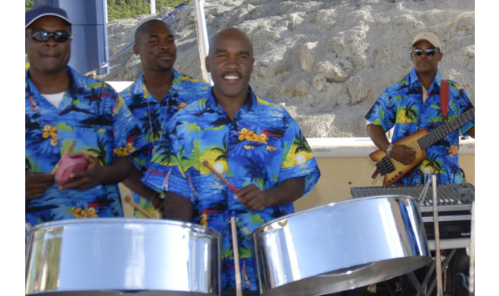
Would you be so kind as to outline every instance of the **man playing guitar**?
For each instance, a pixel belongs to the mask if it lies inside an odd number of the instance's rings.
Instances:
[[[384,186],[394,185],[409,186],[424,185],[432,174],[436,174],[438,184],[463,183],[464,175],[459,165],[458,152],[460,132],[475,138],[474,108],[463,88],[452,81],[443,79],[438,69],[438,63],[442,58],[440,40],[433,33],[425,32],[417,35],[412,42],[410,56],[414,66],[413,70],[398,82],[387,88],[380,96],[365,117],[367,121],[367,133],[379,150],[370,154],[371,159],[377,162],[378,171],[385,176]],[[467,293],[467,289],[459,279],[461,274],[468,278],[466,265],[470,262],[464,249],[459,249],[452,263],[452,284],[456,293]],[[386,132],[394,127],[392,143],[387,139]],[[437,137],[430,141],[426,141],[427,137],[436,133]],[[446,128],[454,123],[454,128]],[[445,130],[445,134],[440,131]]]
[[[380,96],[365,117],[368,122],[367,127],[367,133],[382,154],[396,165],[408,166],[407,173],[397,168],[395,174],[399,174],[390,180],[385,180],[385,185],[423,185],[430,174],[437,174],[438,184],[462,183],[464,176],[458,162],[459,130],[450,131],[449,134],[438,138],[431,146],[423,148],[417,143],[411,143],[410,136],[424,129],[431,132],[441,125],[451,122],[467,111],[474,108],[464,90],[455,82],[448,80],[443,80],[437,66],[443,55],[438,37],[431,33],[425,32],[417,35],[412,42],[410,57],[414,65],[413,70],[399,81],[386,89]],[[461,133],[474,137],[474,109],[471,113],[471,120],[464,121],[460,127]],[[385,133],[394,127],[392,145],[388,140]]]

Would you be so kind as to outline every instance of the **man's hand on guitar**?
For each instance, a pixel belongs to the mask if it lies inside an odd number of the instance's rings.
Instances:
[[[394,145],[390,154],[390,158],[391,157],[405,165],[408,165],[413,163],[416,159],[416,152],[414,149],[404,145]]]

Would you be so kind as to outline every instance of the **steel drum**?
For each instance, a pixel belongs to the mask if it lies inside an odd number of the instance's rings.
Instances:
[[[285,216],[260,226],[251,234],[254,241],[260,284],[260,294],[265,295],[304,295],[309,296],[340,292],[380,282],[409,272],[429,264],[431,260],[421,217],[414,198],[409,196],[373,196],[364,198],[352,199],[320,206]]]
[[[220,234],[202,226],[170,220],[113,218],[88,219],[68,220],[46,223],[35,226],[29,233],[26,257],[26,294],[61,295],[87,295],[91,296],[110,295],[164,296],[179,295],[220,295]]]

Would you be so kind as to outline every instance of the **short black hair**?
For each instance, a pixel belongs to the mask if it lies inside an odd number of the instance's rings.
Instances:
[[[171,28],[162,21],[158,19],[152,19],[143,23],[136,29],[135,34],[135,43],[139,42],[138,41],[139,36],[147,30],[151,24],[153,24],[160,23],[166,25],[172,32]]]

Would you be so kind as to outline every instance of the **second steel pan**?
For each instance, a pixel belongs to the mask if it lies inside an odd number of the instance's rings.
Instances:
[[[26,256],[26,295],[35,295],[108,296],[121,295],[153,296],[194,295],[220,295],[220,234],[199,225],[166,220],[112,218],[69,220],[45,223],[36,226],[29,232]]]
[[[309,296],[340,292],[380,282],[413,271],[430,263],[431,259],[420,214],[414,199],[408,196],[374,196],[364,198],[352,199],[320,206],[285,216],[260,226],[252,234],[254,241],[260,284],[261,295],[276,296],[304,295]]]

